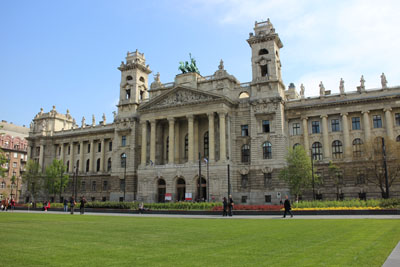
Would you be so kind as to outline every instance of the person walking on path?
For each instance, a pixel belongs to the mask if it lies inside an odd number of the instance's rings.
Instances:
[[[14,211],[15,209],[15,201],[12,197],[10,202],[11,208],[11,210]]]
[[[284,207],[284,214],[283,218],[285,218],[287,213],[288,213],[292,216],[290,217],[293,217],[293,214],[291,212],[291,205],[287,195],[285,196]]]
[[[223,200],[223,216],[227,216],[228,215],[227,212],[228,205],[226,197],[224,197]]]
[[[67,198],[64,198],[63,205],[64,203],[64,212],[67,212],[68,210],[68,202]]]
[[[71,197],[70,200],[70,212],[73,216],[74,212],[74,207],[76,203],[74,197]]]
[[[3,211],[7,211],[8,210],[9,202],[8,198],[6,198],[4,202]]]
[[[81,216],[83,213],[84,215],[85,209],[86,200],[84,196],[82,196],[80,202],[80,212]]]
[[[232,195],[229,195],[228,211],[228,215],[231,216],[232,216],[234,204],[234,202],[232,198]]]

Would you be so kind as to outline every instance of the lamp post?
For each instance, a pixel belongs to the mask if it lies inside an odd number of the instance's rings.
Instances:
[[[127,166],[126,161],[126,159],[127,157],[125,153],[124,152],[122,156],[124,168],[124,189],[123,187],[124,191],[123,200],[125,203],[126,189],[126,164]]]
[[[76,202],[77,200],[77,184],[78,176],[77,178],[78,174],[78,169],[75,165],[74,170],[74,198]]]
[[[207,201],[209,202],[210,199],[209,198],[210,193],[209,192],[209,182],[210,184],[209,175],[209,162],[207,158],[205,158],[205,159],[207,166]]]
[[[227,172],[228,188],[228,200],[230,195],[231,195],[230,188],[230,170],[229,157],[227,157],[228,161],[227,168]]]
[[[382,136],[382,146],[383,156],[383,160],[385,175],[386,192],[385,197],[386,198],[388,199],[389,197],[389,191],[388,174],[387,164],[386,155],[386,150],[384,138]]]
[[[313,160],[313,156],[312,149],[310,149],[311,155],[311,159],[312,175],[312,182],[313,196],[313,200],[315,200],[315,181],[314,177]]]

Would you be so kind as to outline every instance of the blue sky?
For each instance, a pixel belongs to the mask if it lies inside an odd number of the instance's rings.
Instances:
[[[171,82],[178,73],[178,61],[188,60],[189,52],[195,57],[202,75],[212,75],[217,69],[220,59],[224,60],[225,69],[241,82],[251,81],[251,51],[246,41],[256,22],[270,18],[284,45],[281,54],[283,80],[287,87],[292,81],[298,89],[303,82],[307,96],[319,95],[318,83],[322,80],[326,89],[337,93],[340,78],[344,78],[346,91],[354,91],[362,74],[365,78],[367,88],[379,88],[381,72],[385,72],[389,86],[400,85],[400,26],[400,2],[387,0],[375,1],[366,0],[332,1],[268,0],[227,1],[223,0],[187,1],[101,1],[42,1],[33,1],[0,1],[0,88],[1,92],[0,119],[27,126],[42,106],[47,113],[54,104],[58,112],[65,113],[67,108],[78,123],[84,115],[88,120],[94,113],[98,122],[104,112],[110,123],[119,95],[120,72],[116,69],[129,51],[138,50],[145,53],[146,60],[152,70],[149,81],[153,81],[153,74],[160,72],[162,82]]]

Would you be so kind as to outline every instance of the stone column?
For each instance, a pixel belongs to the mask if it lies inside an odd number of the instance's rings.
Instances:
[[[145,122],[141,122],[141,126],[142,134],[141,139],[142,137],[141,154],[141,164],[143,167],[146,166],[147,162],[146,163],[147,157],[147,121],[143,121]]]
[[[89,168],[89,172],[93,172],[94,170],[94,150],[95,152],[94,144],[94,140],[91,140],[90,143],[90,157]]]
[[[385,108],[384,111],[385,113],[386,129],[388,137],[390,140],[394,140],[393,123],[393,118],[391,113],[392,109],[390,108]]]
[[[192,115],[187,115],[188,123],[188,162],[192,163],[194,159],[194,146],[193,148],[194,140],[194,116]]]
[[[155,120],[151,120],[150,123],[150,132],[151,130],[150,139],[150,157],[151,163],[152,161],[154,165],[156,164],[155,160],[156,154],[156,122]]]
[[[180,163],[180,128],[179,121],[176,121],[175,124],[175,157],[174,162],[179,163]]]
[[[173,118],[168,118],[169,124],[169,150],[168,159],[168,163],[172,164],[174,163],[175,151],[175,134],[174,136],[175,130],[175,119]]]
[[[194,148],[194,160],[197,161],[198,159],[199,152],[202,152],[200,151],[199,150],[199,138],[202,138],[200,137],[199,136],[199,122],[198,118],[194,120],[194,136],[193,140]]]
[[[214,125],[214,113],[212,112],[213,113],[208,113],[209,129],[209,160],[210,162],[214,162],[215,160],[215,144]]]
[[[39,161],[39,165],[40,165],[42,170],[44,170],[44,165],[43,167],[44,159],[44,145],[41,144],[40,146]]]
[[[226,114],[225,112],[221,112],[219,113],[220,131],[220,161],[226,161],[226,127],[225,118]]]
[[[304,148],[307,154],[310,155],[310,148],[308,134],[308,118],[306,117],[302,117],[303,133]]]
[[[84,161],[84,142],[82,141],[80,141],[80,161],[79,170],[82,174],[84,171],[85,164]]]
[[[27,147],[27,155],[28,159],[31,159],[32,157],[32,148],[29,144]],[[58,154],[58,150],[56,153]]]
[[[350,140],[349,131],[348,117],[348,113],[343,113],[341,114],[342,118],[342,126],[343,132],[344,150],[344,157],[347,158],[351,158],[351,148],[352,148]]]
[[[323,118],[322,119],[322,126],[323,144],[323,150],[324,154],[323,157],[326,158],[331,158],[330,151],[329,136],[327,118],[329,116],[325,115],[323,115],[319,117]]]
[[[64,143],[62,143],[60,144],[61,150],[60,155],[60,159],[64,165]]]
[[[369,112],[370,111],[364,111],[362,112],[363,116],[363,121],[364,139],[365,137],[364,143],[366,143],[370,142],[371,135],[370,131],[371,131],[370,127]]]
[[[70,155],[69,159],[70,161],[69,168],[69,172],[73,172],[74,170],[75,163],[74,162],[74,144],[72,140],[69,145],[70,145]]]
[[[100,172],[104,172],[104,168],[105,154],[105,139],[102,139],[101,142],[101,150],[100,165]]]

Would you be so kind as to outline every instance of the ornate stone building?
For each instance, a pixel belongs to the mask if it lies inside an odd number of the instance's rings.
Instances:
[[[331,94],[320,83],[320,96],[305,98],[303,85],[299,95],[292,83],[286,90],[281,77],[280,49],[284,46],[269,20],[255,24],[254,30],[247,41],[251,47],[252,82],[241,83],[224,69],[222,59],[215,74],[205,77],[193,72],[177,75],[172,83],[161,83],[158,73],[148,89],[148,76],[151,72],[143,54],[137,51],[127,54],[126,59],[119,67],[121,74],[119,109],[111,123],[106,123],[106,117],[97,125],[93,116],[91,124],[86,124],[84,117],[79,127],[69,114],[60,114],[54,109],[47,113],[40,112],[33,120],[29,137],[29,156],[38,161],[44,169],[55,158],[63,160],[72,176],[74,169],[78,176],[77,193],[93,200],[118,200],[154,202],[169,200],[200,199],[219,200],[228,193],[228,186],[236,202],[253,204],[276,203],[289,191],[286,184],[278,178],[279,171],[285,164],[285,156],[289,147],[300,144],[307,148],[307,152],[313,154],[316,172],[327,181],[317,188],[317,196],[325,198],[336,198],[336,190],[327,176],[327,162],[332,161],[342,167],[343,182],[340,193],[346,198],[358,197],[360,193],[367,193],[367,197],[380,197],[378,187],[361,180],[353,170],[356,163],[363,160],[361,153],[362,144],[375,137],[382,136],[395,140],[400,138],[400,87],[389,88],[383,74],[382,88],[366,90],[363,77],[357,92],[345,92],[343,82],[340,83],[340,94]],[[73,182],[64,195],[70,196]],[[303,198],[312,198],[312,193],[305,193]],[[394,192],[399,193],[398,185],[394,185]],[[202,177],[199,187],[199,171]]]
[[[28,137],[29,129],[23,126],[19,126],[3,120],[0,123],[0,147],[8,160],[2,167],[5,169],[4,177],[0,177],[0,200],[8,197],[13,197],[17,202],[20,196],[22,182],[22,177],[27,159],[27,151],[28,143],[25,138]]]

